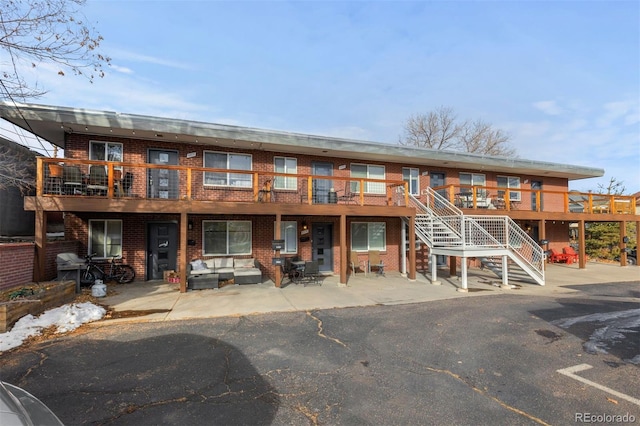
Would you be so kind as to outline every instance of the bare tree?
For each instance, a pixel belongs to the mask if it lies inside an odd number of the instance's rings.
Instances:
[[[510,137],[501,130],[495,129],[490,125],[480,120],[457,123],[457,118],[453,110],[448,107],[441,107],[425,115],[421,114],[411,116],[404,125],[404,136],[400,138],[399,144],[442,150],[449,150],[508,157],[517,157],[515,149],[509,145]]]
[[[96,31],[85,24],[79,11],[80,6],[84,5],[85,0],[0,0],[0,49],[6,53],[0,63],[2,79],[2,94],[0,98],[18,99],[36,98],[47,92],[34,83],[28,82],[23,71],[28,67],[34,68],[46,62],[58,65],[54,72],[63,77],[66,71],[86,77],[91,83],[97,77],[104,77],[102,66],[110,64],[110,58],[104,56],[97,51],[103,39]]]
[[[606,186],[602,184],[598,184],[598,193],[602,193],[612,195],[623,195],[626,190],[626,188],[623,181],[618,181],[615,177],[611,177],[609,182]]]
[[[459,125],[455,124],[456,117],[452,109],[443,107],[426,114],[418,114],[410,117],[405,125],[405,137],[399,142],[404,145],[412,145],[441,150],[452,149],[456,146],[456,139],[461,130]]]
[[[20,145],[0,138],[0,190],[6,189],[10,187],[17,187],[24,195],[35,187],[35,153]]]

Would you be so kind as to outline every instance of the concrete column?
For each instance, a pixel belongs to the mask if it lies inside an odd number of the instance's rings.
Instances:
[[[439,285],[442,283],[441,282],[437,280],[437,255],[433,254],[430,255],[431,259],[431,284],[435,285]]]
[[[502,286],[504,287],[508,287],[508,256],[504,255],[502,257]]]

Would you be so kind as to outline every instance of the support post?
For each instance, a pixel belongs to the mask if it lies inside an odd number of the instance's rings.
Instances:
[[[415,281],[416,277],[416,255],[415,244],[416,240],[415,233],[415,216],[410,216],[409,221],[409,266],[408,277],[410,281]]]
[[[457,291],[462,292],[468,292],[467,271],[467,259],[465,258],[460,258],[462,259],[461,264],[461,287],[458,288]],[[455,259],[457,259],[454,256],[450,257],[454,260],[453,261],[455,265]],[[455,272],[455,267],[454,270]]]
[[[276,216],[275,227],[275,239],[281,239],[281,214],[277,212]],[[275,287],[281,288],[282,276],[282,269],[280,266],[276,266],[275,271]],[[276,256],[279,257],[280,255],[280,250],[276,250]]]
[[[502,257],[502,286],[504,287],[508,287],[508,258],[505,254]]]
[[[342,214],[340,217],[339,225],[340,245],[340,284],[347,285],[347,270],[349,266],[347,256],[347,240],[346,236],[347,228],[346,219],[346,215]]]
[[[180,241],[179,248],[180,246],[179,257],[180,285],[180,293],[186,293],[187,289],[187,272],[186,274],[187,266],[187,251],[188,215],[184,210],[180,215]]]
[[[437,280],[437,255],[435,254],[430,254],[431,260],[430,262],[431,266],[431,284],[434,285],[439,285],[442,283],[441,282]]]
[[[45,281],[45,270],[46,246],[47,213],[43,209],[36,196],[35,225],[35,235],[34,239],[35,245],[34,274],[33,278],[35,282]]]
[[[581,220],[577,223],[579,224],[578,228],[579,232],[579,269],[583,269],[586,268],[586,245],[585,241],[586,237],[585,226],[585,221]]]
[[[622,221],[620,222],[619,223],[620,243],[619,249],[620,247],[620,265],[623,266],[627,266],[627,262],[626,243],[624,242],[626,235],[626,221]]]
[[[401,254],[400,271],[402,276],[406,276],[407,266],[407,262],[406,249],[401,250]],[[406,248],[409,244],[406,230],[407,226],[406,227],[404,223],[401,219],[401,244]]]

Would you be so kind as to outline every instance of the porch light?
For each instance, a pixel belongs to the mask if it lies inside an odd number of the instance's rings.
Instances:
[[[188,230],[192,230],[193,228],[193,222],[190,218],[190,220],[188,220]]]

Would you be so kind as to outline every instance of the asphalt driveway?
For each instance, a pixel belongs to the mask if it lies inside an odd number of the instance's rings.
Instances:
[[[585,344],[602,323],[585,321],[564,328],[559,321],[595,314],[613,314],[638,308],[637,283],[611,284],[605,295],[585,286],[585,292],[541,297],[515,293],[402,305],[320,310],[194,320],[109,324],[83,328],[81,332],[2,354],[3,379],[28,389],[48,404],[66,424],[492,424],[570,424],[583,412],[633,416],[640,422],[640,367],[633,361],[640,324],[627,326],[626,337],[603,343],[602,351],[589,352]],[[575,373],[589,383],[558,371],[585,363],[591,368]]]

